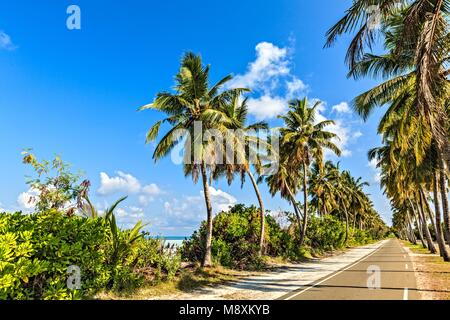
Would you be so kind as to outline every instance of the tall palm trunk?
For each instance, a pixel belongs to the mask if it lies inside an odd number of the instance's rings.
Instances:
[[[264,244],[265,236],[265,211],[263,202],[257,183],[252,174],[250,170],[246,170],[247,174],[249,177],[251,181],[253,186],[259,203],[260,209],[260,245],[259,243],[260,248],[259,255],[262,256],[265,252],[265,242]]]
[[[304,199],[303,218],[303,222],[302,229],[300,237],[299,245],[302,246],[304,242],[306,235],[307,226],[308,220],[308,199],[307,178],[307,174],[306,165],[307,164],[303,163],[303,189]]]
[[[347,209],[344,203],[341,200],[341,203],[344,209],[346,224],[346,228],[345,241],[344,239],[345,244],[347,244],[349,236],[349,219]]]
[[[441,224],[441,216],[439,198],[437,178],[436,174],[437,173],[433,174],[433,184],[434,204],[435,208],[436,230],[436,238],[438,243],[440,254],[440,255],[444,260],[445,261],[450,261],[450,257],[448,252],[447,252],[443,236]]]
[[[411,219],[409,210],[407,210],[407,218],[409,230],[410,236],[410,242],[414,244],[417,244],[417,240],[414,233],[414,230],[411,223]]]
[[[421,226],[419,214],[418,214],[416,209],[412,201],[408,197],[408,200],[411,206],[411,208],[413,212],[413,216],[415,221],[415,225],[418,231],[419,235],[423,248],[427,248],[423,235]]]
[[[418,205],[418,209],[420,217],[422,222],[422,226],[423,232],[427,241],[428,249],[431,253],[436,253],[437,251],[433,243],[430,232],[428,226],[426,217],[424,213],[422,198],[419,193],[419,198],[420,204]]]
[[[207,230],[205,248],[205,252],[204,259],[202,265],[204,267],[212,267],[212,255],[211,250],[212,242],[213,220],[213,215],[211,201],[210,197],[210,193],[207,174],[206,170],[206,166],[203,161],[201,165],[201,171],[204,191],[204,195],[207,211]]]
[[[286,187],[286,188],[289,194],[290,199],[293,206],[296,217],[298,224],[300,234],[302,229],[302,224],[300,215],[300,211],[298,207],[296,202],[295,197],[290,188],[287,184]]]
[[[447,192],[447,181],[445,173],[445,168],[443,164],[442,159],[440,162],[441,164],[439,172],[439,183],[440,191],[442,202],[443,215],[444,227],[444,235],[446,239],[448,244],[450,245],[450,219],[449,206]]]
[[[423,199],[424,207],[424,213],[427,218],[427,214],[428,214],[428,218],[430,219],[432,227],[432,228],[436,234],[437,230],[435,222],[435,219],[432,211],[430,207],[429,203],[426,198],[425,193],[423,190],[423,187],[421,187],[420,191],[421,195],[421,199]]]

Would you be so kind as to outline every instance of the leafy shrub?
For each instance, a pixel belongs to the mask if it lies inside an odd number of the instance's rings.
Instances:
[[[106,284],[110,277],[110,271],[104,263],[107,252],[107,241],[108,227],[103,219],[68,218],[58,211],[49,211],[37,214],[24,215],[20,213],[10,214],[0,214],[0,299],[72,299],[91,295]],[[72,265],[78,266],[81,270],[81,291],[72,291],[67,288],[68,267]]]
[[[213,225],[213,231],[212,252],[214,261],[219,264],[227,267],[239,269],[257,269],[263,267],[263,259],[258,255],[259,249],[259,229],[260,219],[258,211],[254,206],[247,208],[243,205],[237,205],[228,212],[221,212],[214,218]],[[200,261],[204,255],[205,250],[204,246],[206,234],[206,225],[204,221],[199,230],[192,235],[191,239],[183,243],[182,252],[183,258],[190,261]]]
[[[149,234],[146,234],[146,237],[141,238],[136,245],[136,249],[130,257],[129,259],[132,266],[136,273],[140,274],[148,280],[157,282],[167,280],[172,280],[180,270],[181,266],[181,258],[179,252],[173,248],[165,248],[163,240],[149,237]]]
[[[212,252],[214,261],[222,266],[240,269],[258,269],[264,265],[264,260],[258,256],[259,248],[259,237],[260,219],[257,207],[246,207],[242,205],[236,205],[227,212],[221,212],[213,219],[213,229]],[[271,215],[266,215],[265,254],[272,257],[281,257],[293,261],[298,261],[310,256],[310,252],[320,254],[326,251],[332,251],[346,246],[345,240],[346,224],[333,215],[327,215],[321,218],[314,216],[310,216],[305,242],[303,247],[298,246],[299,230],[293,215],[287,212],[286,215],[290,225],[284,229]],[[204,245],[206,234],[206,225],[204,221],[199,230],[194,232],[190,240],[184,242],[182,248],[182,256],[184,260],[201,262],[205,251]],[[383,232],[365,231],[351,228],[347,245],[363,245],[381,237]]]
[[[307,243],[312,250],[317,252],[330,251],[334,250],[339,249],[345,246],[345,234],[346,230],[345,223],[330,215],[327,215],[321,218],[313,216],[311,218],[307,230]]]
[[[133,230],[124,230],[116,229],[116,236],[112,235],[110,220],[101,218],[89,219],[75,216],[70,218],[58,211],[47,211],[28,215],[0,213],[0,300],[8,299],[23,300],[38,299],[59,300],[91,297],[96,293],[103,290],[130,291],[142,285],[146,279],[146,273],[142,271],[151,269],[153,274],[160,274],[159,280],[172,279],[180,268],[180,258],[177,253],[161,250],[162,246],[160,241],[137,236]],[[67,285],[69,266],[78,266],[81,272],[81,290],[70,290]]]

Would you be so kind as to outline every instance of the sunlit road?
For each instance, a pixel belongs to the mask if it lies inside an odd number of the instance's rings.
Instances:
[[[378,249],[370,253],[363,258],[341,270],[330,275],[310,285],[301,288],[280,298],[284,300],[416,300],[420,298],[417,292],[416,279],[411,260],[407,253],[401,246],[399,240],[393,239],[388,241]]]

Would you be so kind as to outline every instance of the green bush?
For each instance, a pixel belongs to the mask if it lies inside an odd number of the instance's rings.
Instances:
[[[228,212],[221,212],[214,218],[213,225],[213,235],[212,248],[213,260],[220,265],[237,269],[260,269],[263,265],[263,259],[258,255],[259,249],[259,231],[260,219],[258,211],[254,206],[247,208],[242,205],[237,205]],[[189,240],[184,242],[182,248],[182,255],[184,259],[191,261],[201,261],[204,255],[205,250],[204,245],[206,234],[206,225],[204,221],[199,230],[195,232]]]
[[[325,216],[320,218],[314,216],[310,218],[310,221],[307,230],[307,238],[306,242],[309,247],[314,251],[319,252],[336,250],[341,248],[345,246],[345,223],[330,215]]]
[[[176,275],[180,269],[181,265],[181,258],[179,252],[173,248],[165,248],[164,241],[158,238],[150,238],[148,233],[145,237],[140,239],[138,242],[134,251],[130,256],[129,261],[136,273],[143,275],[147,280],[151,281],[155,280],[157,282],[167,280],[172,280]]]
[[[0,214],[0,299],[75,299],[91,295],[106,285],[110,278],[110,269],[104,264],[107,253],[107,241],[108,227],[103,219],[68,218],[61,213],[53,211],[36,214],[24,215],[20,213],[10,214]],[[81,290],[72,291],[67,288],[68,268],[72,265],[78,266],[81,270]]]
[[[373,230],[365,231],[351,228],[347,244],[345,242],[346,224],[331,214],[320,218],[315,216],[310,217],[304,246],[299,247],[299,230],[295,220],[290,213],[285,213],[291,222],[290,227],[282,228],[278,222],[270,215],[266,215],[265,254],[270,257],[281,257],[293,261],[300,261],[310,256],[310,252],[317,254],[343,248],[347,245],[361,245],[380,238],[381,233]],[[240,269],[258,269],[264,266],[264,260],[258,256],[259,248],[259,237],[260,219],[257,207],[246,207],[242,205],[236,205],[227,212],[221,212],[213,219],[213,229],[212,252],[214,261],[222,266]],[[204,221],[199,230],[194,232],[190,240],[184,242],[181,250],[183,259],[188,261],[201,262],[205,251],[206,225]]]
[[[134,238],[132,230],[116,230],[119,241],[113,241],[109,220],[101,218],[89,219],[75,216],[70,218],[56,210],[26,215],[19,213],[10,214],[0,213],[0,300],[9,299],[21,300],[42,299],[54,300],[92,298],[98,291],[130,291],[140,286],[148,279],[147,275],[157,275],[159,281],[173,278],[180,268],[180,256],[175,252],[163,250],[161,241],[141,236],[132,243],[126,241],[130,235]],[[78,266],[81,272],[81,290],[70,290],[67,285],[69,266]]]

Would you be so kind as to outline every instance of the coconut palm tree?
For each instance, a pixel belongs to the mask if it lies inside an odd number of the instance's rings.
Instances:
[[[296,99],[289,102],[289,110],[286,115],[280,116],[286,126],[280,128],[281,140],[281,149],[285,151],[287,167],[296,168],[301,168],[303,196],[303,216],[302,229],[300,237],[299,244],[302,245],[305,238],[308,221],[308,183],[309,167],[314,160],[319,163],[323,162],[323,149],[328,149],[340,156],[340,150],[332,140],[338,137],[336,134],[323,130],[328,126],[335,123],[331,120],[327,120],[319,122],[316,121],[316,109],[322,104],[318,100],[314,105],[310,107],[306,98],[300,100]]]
[[[245,181],[245,177],[248,176],[254,189],[260,208],[260,247],[259,254],[264,255],[265,223],[265,212],[263,199],[258,187],[258,183],[251,170],[252,164],[259,173],[262,163],[262,159],[266,156],[259,153],[259,147],[265,147],[266,151],[271,152],[270,145],[257,136],[258,131],[263,130],[267,131],[269,127],[267,123],[263,121],[254,123],[247,125],[248,115],[248,111],[247,98],[241,99],[240,95],[237,94],[231,98],[231,102],[221,107],[221,111],[231,120],[227,124],[228,132],[227,141],[223,146],[225,150],[221,150],[220,154],[226,154],[228,150],[232,150],[233,154],[227,154],[232,159],[224,159],[223,164],[219,165],[214,172],[215,179],[222,175],[226,176],[228,182],[230,185],[236,174],[240,177],[242,187]]]
[[[445,102],[448,102],[448,79],[449,71],[446,67],[450,48],[448,21],[448,9],[450,5],[450,0],[409,0],[405,1],[391,0],[377,0],[373,1],[357,0],[341,19],[327,33],[327,46],[332,45],[341,34],[357,32],[349,47],[347,54],[347,60],[350,70],[354,70],[357,64],[367,58],[366,51],[372,49],[378,35],[384,38],[389,55],[383,57],[381,65],[386,72],[386,58],[391,57],[387,75],[396,75],[404,71],[404,62],[412,68],[409,78],[414,75],[414,86],[416,97],[415,106],[430,128],[438,149],[439,155],[449,168],[450,160],[450,143],[447,125],[448,121]],[[379,18],[379,26],[373,24],[374,18]],[[379,68],[365,70],[379,72]],[[409,77],[402,77],[405,81]]]
[[[311,198],[311,205],[316,208],[319,216],[324,216],[331,212],[333,208],[337,207],[335,193],[336,191],[333,182],[335,166],[331,161],[327,161],[323,166],[315,162],[313,164],[311,168],[311,172],[309,185],[310,185],[309,189]]]
[[[259,175],[258,182],[264,180],[269,187],[269,191],[273,197],[279,192],[282,198],[287,200],[293,205],[295,217],[296,218],[299,232],[299,238],[301,237],[302,231],[302,221],[301,212],[298,206],[295,196],[300,188],[301,181],[303,180],[301,171],[293,169],[288,162],[288,155],[285,154],[286,150],[280,149],[278,162],[277,166],[277,170],[275,170],[269,174],[265,175]],[[271,165],[269,164],[265,166]]]
[[[210,66],[203,66],[201,57],[192,53],[186,53],[182,59],[180,69],[175,78],[176,84],[173,92],[158,92],[154,102],[140,108],[140,110],[150,109],[165,113],[168,117],[156,122],[149,131],[147,135],[147,143],[155,140],[159,136],[161,124],[166,123],[170,125],[170,129],[159,141],[153,154],[153,158],[155,162],[169,154],[177,144],[184,142],[184,158],[185,172],[189,172],[196,183],[200,175],[202,178],[204,195],[207,212],[207,233],[205,241],[205,253],[202,265],[207,267],[212,265],[211,252],[213,216],[208,179],[208,165],[207,160],[209,147],[211,140],[203,138],[207,130],[213,129],[225,131],[225,125],[230,121],[220,108],[229,103],[232,97],[248,90],[244,88],[237,88],[222,90],[224,86],[233,77],[227,76],[210,87],[209,78]]]

